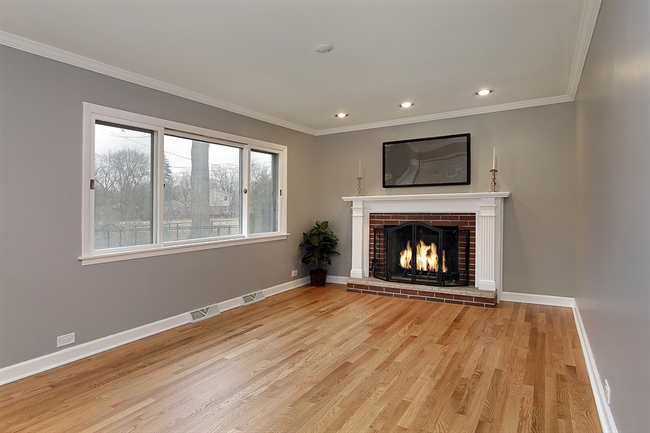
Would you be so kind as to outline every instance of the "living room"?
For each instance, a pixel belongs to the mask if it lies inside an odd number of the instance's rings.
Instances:
[[[498,169],[497,190],[511,193],[503,202],[503,292],[509,301],[574,305],[581,318],[588,343],[600,381],[594,385],[596,400],[600,399],[604,431],[646,431],[650,425],[648,390],[650,386],[650,273],[650,145],[649,3],[645,1],[603,1],[574,99],[558,103],[362,129],[319,134],[306,133],[101,73],[89,68],[30,51],[28,43],[17,49],[16,39],[3,32],[0,49],[1,195],[0,376],[2,384],[57,366],[56,337],[75,332],[77,346],[90,344],[170,319],[205,306],[221,303],[263,290],[285,291],[306,284],[309,268],[301,264],[300,235],[317,220],[327,220],[339,239],[338,252],[329,269],[330,281],[344,284],[352,269],[352,222],[350,204],[342,198],[356,196],[361,176],[361,195],[473,193],[488,193],[495,149]],[[81,263],[83,212],[82,198],[84,102],[287,147],[286,178],[286,226],[284,239],[87,265]],[[471,133],[471,184],[388,189],[382,187],[382,143],[410,138]],[[606,380],[612,396],[608,405],[604,389]]]

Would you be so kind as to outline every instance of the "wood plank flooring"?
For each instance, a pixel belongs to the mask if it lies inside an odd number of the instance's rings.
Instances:
[[[228,433],[261,432],[489,432],[497,433],[554,432],[593,433],[601,430],[571,309],[503,302],[495,308],[452,305],[351,293],[340,285],[329,285],[324,288],[302,287],[194,324],[190,324],[0,387],[0,432],[221,432]]]

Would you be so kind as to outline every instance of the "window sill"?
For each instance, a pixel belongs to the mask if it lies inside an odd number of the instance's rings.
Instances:
[[[190,252],[233,246],[275,241],[288,239],[289,233],[272,233],[274,234],[252,235],[247,238],[229,239],[178,245],[169,245],[161,247],[155,247],[134,251],[126,251],[103,253],[90,256],[81,256],[78,258],[84,266],[89,265],[129,260]]]

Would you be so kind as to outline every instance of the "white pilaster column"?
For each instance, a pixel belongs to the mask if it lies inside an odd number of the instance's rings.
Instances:
[[[497,290],[500,284],[500,266],[502,250],[501,225],[501,219],[499,209],[502,199],[498,197],[486,197],[480,199],[479,210],[477,215],[476,266],[476,279],[478,288],[482,290]]]
[[[364,272],[363,259],[364,255],[364,240],[366,237],[363,232],[364,226],[364,210],[363,201],[359,200],[354,200],[351,208],[352,212],[352,259],[350,275],[351,278],[364,278]]]

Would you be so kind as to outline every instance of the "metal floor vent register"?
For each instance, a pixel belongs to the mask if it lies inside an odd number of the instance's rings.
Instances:
[[[190,312],[191,317],[193,322],[195,322],[220,314],[219,308],[218,308],[217,304],[212,304],[214,305],[209,306]]]
[[[262,291],[259,291],[254,293],[242,296],[243,304],[244,305],[249,305],[249,304],[263,300],[265,297]]]

